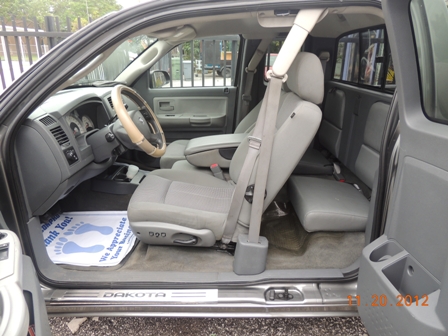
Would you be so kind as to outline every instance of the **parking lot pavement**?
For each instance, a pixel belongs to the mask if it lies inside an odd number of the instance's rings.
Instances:
[[[306,318],[284,319],[280,318],[266,319],[258,319],[252,318],[248,319],[198,318],[147,318],[139,317],[115,318],[88,318],[74,335],[160,335],[201,335],[208,336],[231,335],[239,336],[254,335],[261,336],[294,335],[357,335],[368,336],[367,332],[359,318]],[[52,317],[50,321],[53,335],[69,336],[73,335],[67,325],[73,318]]]

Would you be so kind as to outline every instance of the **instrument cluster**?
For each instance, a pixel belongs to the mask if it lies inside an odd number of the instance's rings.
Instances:
[[[80,115],[80,113],[75,109],[68,115],[65,118],[66,121],[74,135],[76,137],[80,135],[95,129],[95,125],[90,117],[86,115]]]

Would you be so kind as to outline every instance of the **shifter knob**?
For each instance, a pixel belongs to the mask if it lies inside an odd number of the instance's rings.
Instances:
[[[137,166],[133,165],[129,165],[128,168],[126,175],[127,178],[131,180],[134,178],[137,173],[138,173],[139,169]]]

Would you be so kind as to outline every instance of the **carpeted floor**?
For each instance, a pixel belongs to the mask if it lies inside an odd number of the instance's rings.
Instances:
[[[261,235],[267,237],[269,244],[267,270],[280,269],[345,268],[354,262],[359,257],[364,246],[364,232],[325,232],[309,233],[304,230],[291,206],[287,201],[287,194],[277,198],[277,202],[273,202],[265,212],[262,220]],[[233,256],[226,253],[206,248],[163,246],[150,246],[140,242],[119,266],[100,268],[104,271],[124,272],[129,270],[152,271],[208,272],[233,272]],[[75,189],[66,199],[59,203],[63,211],[116,210],[126,210],[131,195],[115,195],[95,192],[90,190],[90,185],[86,183]],[[71,269],[88,269],[71,266],[65,266]],[[98,270],[96,266],[87,270]]]
[[[262,234],[269,239],[269,247],[267,265],[267,270],[282,269],[343,268],[349,266],[359,257],[364,246],[364,232],[325,232],[309,233],[304,230],[290,204],[273,203],[263,215]],[[151,246],[140,243],[119,271],[133,270],[152,271],[210,272],[232,272],[233,256],[226,253],[204,248],[163,246]]]

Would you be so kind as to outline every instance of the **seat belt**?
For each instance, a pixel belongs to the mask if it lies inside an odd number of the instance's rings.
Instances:
[[[256,72],[256,68],[261,60],[265,54],[268,48],[271,41],[270,39],[263,39],[258,46],[248,65],[245,69],[246,74],[247,73],[244,91],[242,97],[243,104],[241,110],[241,120],[247,115],[249,111],[250,103],[252,99],[251,93],[252,89],[253,79]]]
[[[223,243],[227,244],[232,240],[236,227],[238,218],[240,214],[246,192],[253,170],[256,160],[259,154],[264,153],[260,158],[257,171],[256,183],[260,182],[260,187],[255,188],[252,206],[252,213],[254,213],[254,207],[257,201],[257,199],[263,208],[266,186],[267,176],[274,137],[275,137],[276,123],[281,93],[282,83],[282,78],[272,77],[269,82],[267,90],[260,111],[259,116],[252,135],[248,137],[249,145],[247,154],[239,175],[232,199],[225,225],[222,239]],[[254,220],[251,214],[251,225]],[[265,176],[265,182],[261,182]],[[259,200],[261,196],[261,203]]]
[[[248,136],[249,144],[248,151],[235,188],[225,226],[222,241],[226,244],[230,242],[234,234],[246,191],[258,154],[260,154],[257,171],[251,213],[248,242],[254,244],[258,243],[263,208],[273,143],[275,137],[276,123],[281,93],[282,83],[287,80],[287,72],[297,54],[309,33],[320,18],[328,13],[328,10],[318,9],[306,9],[299,12],[273,66],[276,74],[281,76],[274,76],[273,70],[268,70],[267,75],[270,80],[252,136]]]

